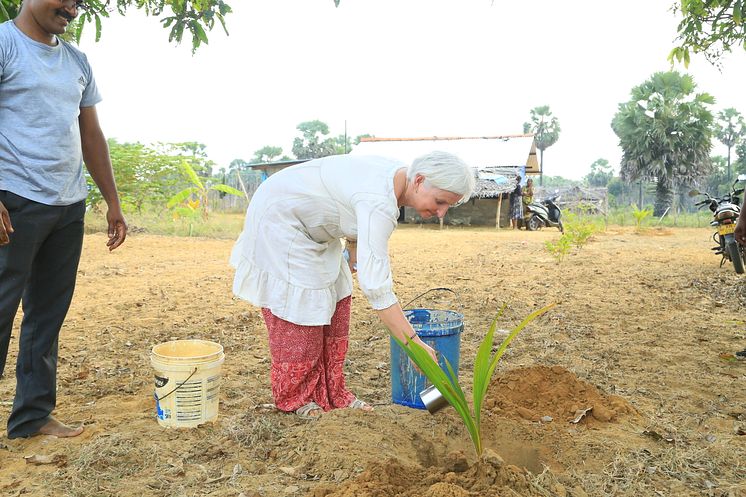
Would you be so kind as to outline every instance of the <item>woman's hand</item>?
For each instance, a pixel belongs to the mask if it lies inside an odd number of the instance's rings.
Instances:
[[[430,356],[436,364],[438,363],[437,354],[435,350],[425,343],[417,336],[409,342],[407,342],[407,346],[409,346],[409,343],[414,342],[425,350]],[[421,374],[424,374],[414,361],[410,357],[410,361],[417,372]]]
[[[357,244],[356,240],[346,239],[346,248],[348,255],[347,260],[350,270],[353,274],[357,272]]]
[[[438,362],[437,354],[435,350],[424,342],[417,336],[416,338],[411,341],[414,342],[425,350],[436,363]]]

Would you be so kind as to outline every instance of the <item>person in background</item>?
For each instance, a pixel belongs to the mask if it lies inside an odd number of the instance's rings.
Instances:
[[[243,231],[233,249],[230,261],[236,272],[233,285],[234,294],[261,308],[269,336],[271,389],[276,408],[286,412],[294,412],[303,418],[316,418],[329,409],[350,407],[368,411],[373,409],[346,388],[343,368],[348,346],[352,284],[352,273],[356,268],[359,285],[371,306],[392,335],[408,345],[408,339],[421,346],[435,359],[435,352],[419,338],[406,318],[395,294],[388,251],[388,241],[396,226],[401,206],[412,207],[423,218],[443,218],[450,207],[470,199],[475,183],[474,171],[457,157],[444,152],[433,152],[417,159],[410,165],[379,157],[345,155],[325,157],[287,168],[271,176],[257,189],[248,207]],[[348,254],[348,261],[343,255],[343,240]]]
[[[523,212],[526,217],[530,217],[529,214],[530,214],[527,207],[533,200],[534,191],[533,184],[533,180],[529,177],[526,182],[526,185],[522,192],[521,196],[522,208]]]
[[[511,222],[512,229],[520,229],[519,223],[522,221],[523,215],[522,192],[521,183],[521,175],[516,175],[516,185],[510,196]]]
[[[56,404],[56,381],[59,333],[72,299],[82,244],[87,187],[82,168],[83,160],[108,206],[108,248],[113,251],[125,241],[127,228],[118,197],[106,140],[100,127],[95,106],[101,99],[89,64],[84,54],[58,37],[77,15],[80,2],[73,0],[25,0],[17,17],[0,25],[0,377],[4,372],[14,319],[21,299],[24,313],[18,345],[19,350],[16,368],[16,393],[8,421],[7,436],[13,438],[43,434],[65,437],[78,436],[83,427],[69,427],[51,416]]]

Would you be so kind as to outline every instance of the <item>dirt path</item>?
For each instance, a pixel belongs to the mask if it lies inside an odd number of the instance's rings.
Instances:
[[[388,337],[359,292],[354,294],[348,382],[357,395],[378,405],[374,414],[339,410],[311,423],[259,407],[270,402],[266,336],[258,309],[231,297],[232,270],[226,264],[232,241],[133,235],[118,252],[106,253],[103,235],[87,235],[74,302],[61,336],[58,386],[60,419],[87,424],[85,434],[71,442],[45,437],[22,440],[0,439],[0,495],[140,496],[332,496],[621,495],[746,496],[746,364],[723,361],[718,354],[746,348],[745,280],[711,255],[708,229],[653,230],[641,236],[628,229],[611,228],[558,266],[542,245],[557,236],[556,230],[534,233],[470,229],[439,230],[406,226],[396,231],[390,245],[397,293],[404,302],[430,287],[447,286],[460,293],[460,303],[437,293],[418,302],[420,307],[457,309],[466,316],[461,348],[461,382],[469,387],[475,350],[500,306],[508,305],[499,327],[511,328],[534,309],[555,301],[560,305],[525,330],[509,349],[491,386],[483,425],[490,456],[477,462],[465,431],[452,408],[435,415],[390,404]],[[165,430],[156,425],[149,351],[154,344],[177,338],[201,338],[221,342],[226,352],[218,423],[192,430]],[[12,377],[0,379],[0,423],[7,421],[15,383]],[[31,465],[24,456],[46,456],[54,464]],[[577,410],[594,409],[577,423],[571,423]],[[9,364],[15,363],[16,342],[14,338]]]

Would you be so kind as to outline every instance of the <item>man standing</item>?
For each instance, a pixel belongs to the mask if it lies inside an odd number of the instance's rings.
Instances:
[[[57,37],[77,15],[82,2],[74,0],[24,0],[20,13],[14,20],[0,24],[0,375],[4,372],[13,321],[21,299],[24,313],[19,340],[19,352],[16,367],[16,392],[6,432],[9,438],[46,434],[62,437],[78,436],[83,427],[71,428],[51,416],[56,404],[56,376],[59,332],[71,302],[82,245],[85,204],[87,189],[82,167],[83,160],[107,204],[108,248],[112,251],[124,242],[127,228],[118,197],[106,140],[98,122],[95,106],[101,99],[85,54]]]

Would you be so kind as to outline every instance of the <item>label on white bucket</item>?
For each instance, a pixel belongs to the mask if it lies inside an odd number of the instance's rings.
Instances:
[[[167,408],[162,408],[158,397],[154,393],[154,397],[156,402],[156,410],[157,418],[162,421],[166,420],[171,418],[171,410]]]

